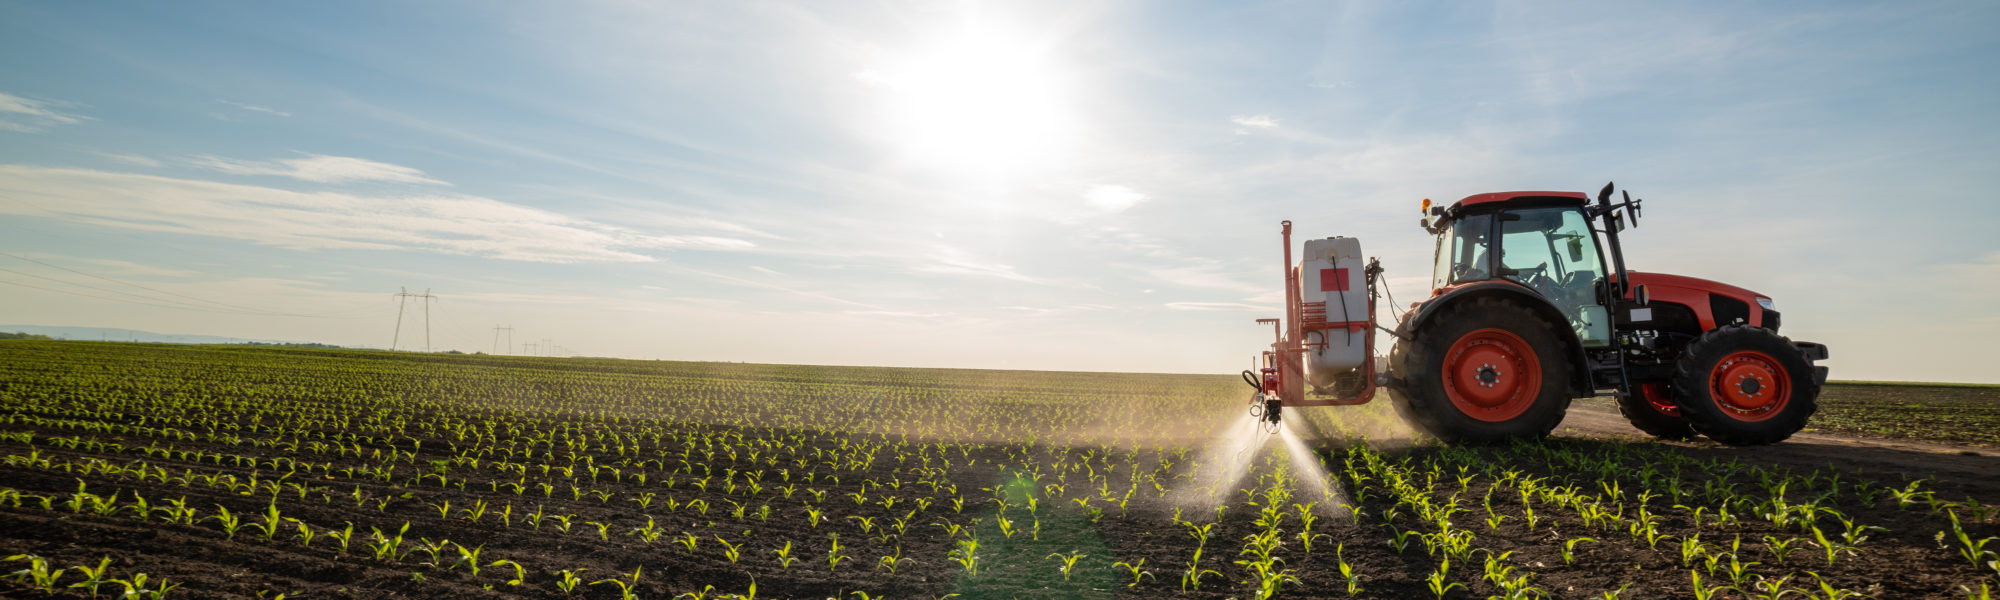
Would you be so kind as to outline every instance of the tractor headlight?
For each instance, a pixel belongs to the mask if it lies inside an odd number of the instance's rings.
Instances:
[[[1759,296],[1755,298],[1757,303],[1763,310],[1775,310],[1774,302],[1771,298]]]

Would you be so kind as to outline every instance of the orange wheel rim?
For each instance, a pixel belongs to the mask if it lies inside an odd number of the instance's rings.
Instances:
[[[1711,396],[1724,415],[1742,422],[1757,422],[1769,419],[1781,413],[1789,403],[1790,383],[1786,370],[1771,356],[1762,352],[1745,350],[1736,352],[1723,357],[1712,370],[1710,377]]]
[[[1443,365],[1443,382],[1447,397],[1464,414],[1481,422],[1502,422],[1519,416],[1535,403],[1542,384],[1539,358],[1525,340],[1511,332],[1494,327],[1469,332],[1453,344],[1446,354]]]
[[[1671,390],[1668,385],[1659,383],[1639,385],[1642,397],[1655,411],[1668,416],[1680,416],[1680,410],[1672,397]]]

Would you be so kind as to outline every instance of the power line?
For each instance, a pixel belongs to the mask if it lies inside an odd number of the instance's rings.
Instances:
[[[130,292],[104,287],[89,285],[47,276],[4,268],[0,268],[0,272],[5,272],[83,288],[95,290],[146,300],[174,303],[178,301],[158,299]],[[176,306],[195,306],[187,303],[180,303]],[[205,310],[210,307],[201,307]],[[115,298],[106,298],[116,300]]]
[[[105,281],[230,309],[241,312],[263,316],[277,316],[311,318],[342,318],[327,314],[310,314],[288,313],[226,303],[182,294],[77,270],[1,251],[0,256],[5,256],[59,270]],[[58,282],[70,285],[163,302],[178,302],[157,298],[149,298],[128,292],[114,290],[7,269],[0,270]],[[167,306],[171,308],[186,308],[190,310],[206,310],[218,312],[211,308],[192,306],[181,307]]]
[[[125,303],[173,309],[189,310],[223,314],[242,314],[235,311],[218,310],[179,305],[161,304],[78,292],[34,285],[12,281],[0,280],[0,284],[5,284],[52,292]]]

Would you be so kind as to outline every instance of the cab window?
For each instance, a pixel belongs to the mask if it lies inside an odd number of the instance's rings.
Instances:
[[[1602,265],[1588,221],[1579,209],[1557,207],[1504,212],[1500,224],[1501,247],[1499,276],[1518,282],[1543,296],[1569,319],[1572,326],[1587,346],[1597,346],[1609,342],[1608,316],[1596,297],[1596,284],[1601,277]]]
[[[1489,250],[1492,221],[1492,214],[1479,214],[1462,218],[1455,222],[1449,230],[1439,234],[1435,257],[1433,288],[1438,289],[1459,282],[1482,280],[1490,277],[1491,254]]]

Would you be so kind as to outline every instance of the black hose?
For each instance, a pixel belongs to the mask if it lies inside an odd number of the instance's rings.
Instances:
[[[1386,284],[1386,279],[1379,279],[1382,283],[1381,289],[1391,304],[1391,314],[1393,322],[1400,328],[1400,318],[1399,307],[1393,297],[1392,292]],[[1380,270],[1375,274],[1379,278]]]
[[[1254,389],[1261,391],[1262,387],[1261,383],[1256,375],[1251,371],[1246,369],[1241,372],[1244,381]]]
[[[1351,322],[1352,320],[1348,305],[1345,301],[1345,296],[1347,285],[1347,281],[1339,281],[1335,287],[1340,290],[1334,293],[1340,299],[1340,303],[1342,310],[1342,315],[1343,329],[1347,322]],[[1323,334],[1322,341],[1318,354],[1323,355],[1324,351],[1331,345],[1325,342],[1325,337]],[[1346,338],[1348,347],[1352,346],[1354,342],[1354,337],[1349,330],[1349,334]],[[1337,278],[1341,276],[1342,270],[1337,268],[1334,271]],[[1364,268],[1364,279],[1368,278]],[[1323,282],[1321,287],[1325,287]]]

